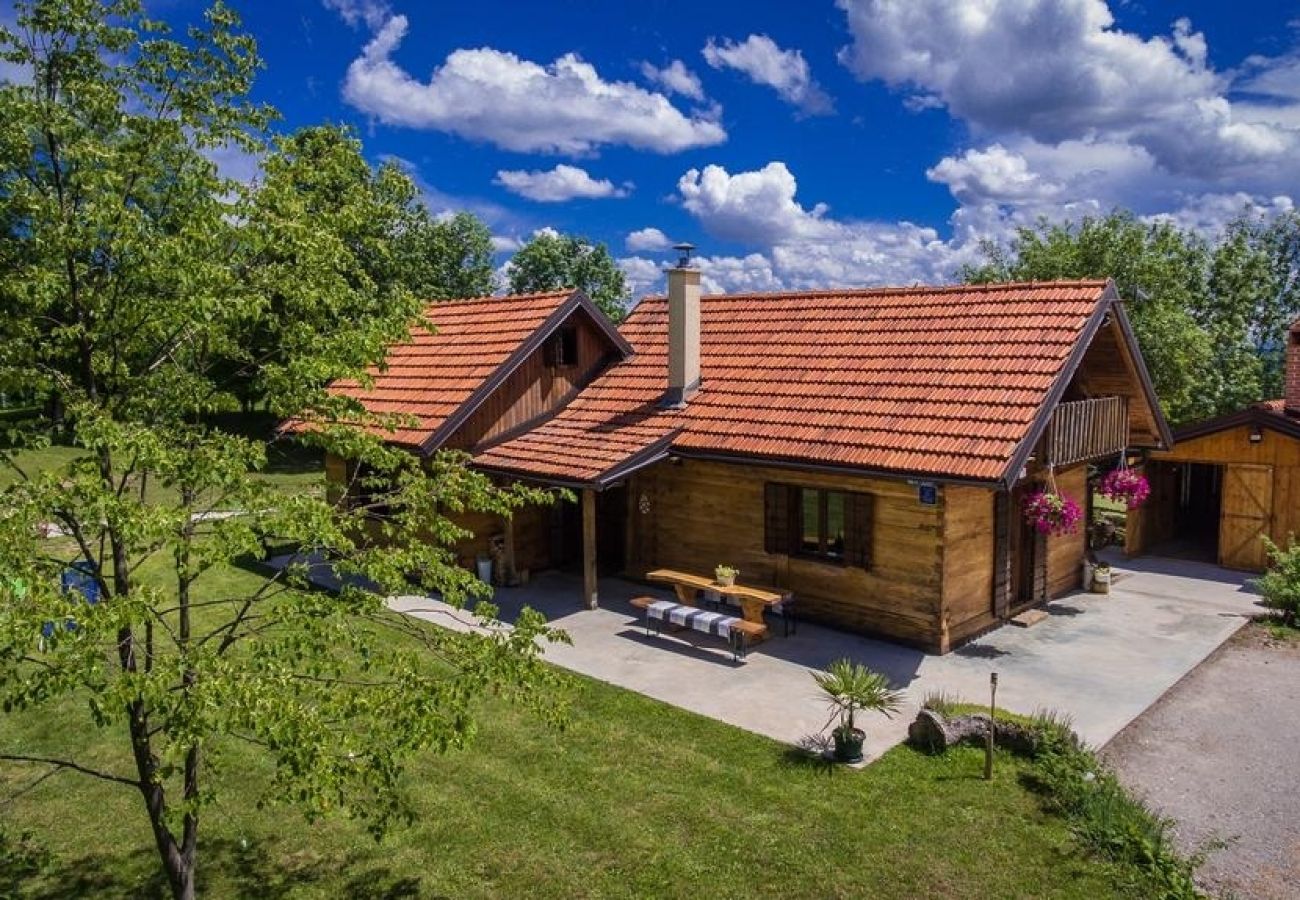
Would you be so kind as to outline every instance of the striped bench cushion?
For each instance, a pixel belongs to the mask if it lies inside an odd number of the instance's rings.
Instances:
[[[725,637],[730,637],[733,627],[742,620],[737,617],[701,609],[664,600],[651,603],[646,609],[647,617],[686,627],[709,634]]]

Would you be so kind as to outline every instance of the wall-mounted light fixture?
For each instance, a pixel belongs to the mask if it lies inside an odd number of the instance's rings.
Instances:
[[[1251,428],[1248,439],[1251,444],[1258,444],[1262,442],[1263,438],[1262,430],[1258,424],[1254,424]]]

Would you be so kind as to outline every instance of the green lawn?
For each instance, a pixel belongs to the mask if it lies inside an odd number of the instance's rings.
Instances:
[[[1133,872],[1094,859],[1021,782],[1027,763],[1001,756],[994,782],[982,781],[982,750],[963,749],[935,758],[900,747],[861,772],[826,768],[783,745],[602,683],[575,677],[569,689],[572,714],[564,731],[552,729],[522,710],[492,701],[482,710],[480,732],[470,749],[447,756],[426,755],[408,773],[418,821],[378,843],[343,816],[308,824],[295,808],[273,804],[261,809],[270,773],[256,751],[243,744],[218,747],[220,800],[203,814],[200,888],[211,897],[810,897],[1142,897]],[[41,874],[21,877],[0,851],[0,894],[17,877],[19,897],[160,897],[163,888],[141,800],[133,790],[64,772],[31,786],[40,772],[29,766],[0,763],[0,832],[28,831],[52,860]],[[105,769],[131,771],[122,733],[93,728],[83,699],[73,697],[38,714],[0,715],[0,751],[75,757]],[[197,587],[201,596],[231,596],[255,585],[260,576],[240,568],[206,574]],[[144,574],[166,584],[165,560],[154,560]],[[320,480],[307,468],[267,476]],[[52,465],[72,451],[54,447],[41,460]]]
[[[482,730],[469,750],[418,759],[408,777],[419,815],[416,824],[377,843],[353,822],[341,817],[310,824],[292,807],[256,808],[268,782],[265,763],[245,745],[221,747],[221,801],[204,813],[201,888],[212,897],[646,897],[1078,897],[1142,896],[1124,885],[1130,872],[1095,861],[1021,783],[1026,763],[1001,756],[995,782],[982,781],[982,751],[965,749],[935,758],[900,747],[864,771],[828,769],[777,743],[605,684],[575,677],[569,690],[573,713],[564,731],[549,728],[524,711],[491,702],[482,712]],[[139,797],[130,789],[60,773],[1,808],[11,831],[25,828],[54,858],[47,872],[24,882],[20,897],[153,896],[160,893],[155,857]],[[130,771],[122,734],[90,727],[83,702],[70,699],[44,713],[3,717],[0,751],[69,754],[104,768]],[[30,767],[0,764],[0,798],[11,795],[39,774]],[[236,568],[213,577],[206,590],[227,593],[246,587],[259,576]]]
[[[489,709],[476,745],[463,753],[421,760],[410,776],[420,815],[416,825],[378,844],[345,819],[307,824],[291,809],[253,807],[266,774],[255,757],[234,751],[224,757],[226,798],[205,815],[201,888],[210,896],[640,897],[644,896],[899,897],[1101,897],[1121,895],[1117,871],[1085,858],[1062,823],[1048,816],[1018,780],[1023,764],[1004,756],[993,783],[981,781],[982,753],[972,749],[932,758],[901,747],[861,773],[807,764],[781,745],[607,685],[579,679],[569,727],[557,733],[512,710]],[[6,819],[34,833],[56,858],[52,870],[26,885],[26,897],[149,896],[158,890],[155,859],[137,796],[127,790],[62,774],[23,796],[6,813]],[[82,710],[71,704],[53,714],[7,722],[1,746],[54,750],[74,744],[102,764],[123,758],[120,736],[88,730]],[[0,767],[0,780],[10,791],[31,773]]]

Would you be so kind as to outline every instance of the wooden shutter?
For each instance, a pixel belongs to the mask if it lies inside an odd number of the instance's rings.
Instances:
[[[865,493],[845,493],[845,561],[850,566],[866,569],[871,567],[873,536],[873,496]]]
[[[791,496],[794,492],[790,486],[782,484],[769,482],[765,484],[765,551],[771,554],[789,554],[791,546]]]

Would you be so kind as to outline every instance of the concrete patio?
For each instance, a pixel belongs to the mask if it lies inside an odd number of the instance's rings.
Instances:
[[[973,701],[987,701],[990,672],[999,673],[998,705],[1022,713],[1046,707],[1070,714],[1083,739],[1100,747],[1234,633],[1258,608],[1242,574],[1195,562],[1148,558],[1115,562],[1115,583],[1109,596],[1077,593],[1048,604],[1048,619],[1030,628],[1006,626],[942,658],[897,645],[803,623],[795,636],[782,637],[779,622],[772,638],[753,649],[745,661],[734,662],[722,641],[690,633],[646,635],[630,597],[664,592],[618,579],[600,581],[600,609],[580,609],[581,577],[557,573],[544,574],[526,587],[498,589],[496,601],[509,622],[525,604],[539,610],[571,636],[573,644],[548,646],[545,656],[557,665],[782,741],[797,743],[824,730],[828,714],[808,673],[840,657],[851,657],[887,674],[907,695],[907,708],[892,720],[874,715],[867,723],[867,752],[874,757],[905,739],[907,724],[927,693],[941,691]],[[393,597],[393,609],[454,627],[467,616],[425,596]]]

